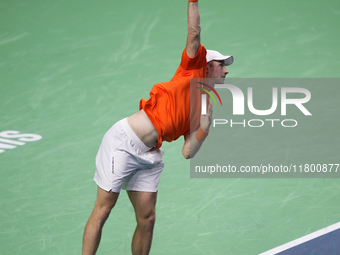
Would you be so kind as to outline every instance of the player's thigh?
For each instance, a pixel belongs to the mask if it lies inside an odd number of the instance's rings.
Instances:
[[[95,205],[95,210],[109,212],[115,205],[117,201],[119,194],[119,193],[114,192],[110,191],[106,191],[102,189],[98,186],[97,193],[97,197]]]
[[[133,206],[135,211],[137,220],[139,219],[143,219],[154,218],[155,216],[155,209],[157,198],[157,192],[127,191],[128,195]]]

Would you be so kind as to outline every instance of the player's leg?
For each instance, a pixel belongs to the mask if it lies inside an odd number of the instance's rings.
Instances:
[[[151,246],[155,221],[155,208],[157,196],[157,192],[149,192],[131,191],[127,191],[128,195],[133,206],[135,211],[136,216],[137,224],[133,238],[132,243],[132,255],[145,255],[149,254]]]
[[[100,242],[102,230],[103,226],[116,202],[120,193],[115,193],[110,191],[108,192],[98,187],[97,198],[92,212],[86,225],[83,238],[83,247],[82,254],[85,255],[95,254],[98,248]]]

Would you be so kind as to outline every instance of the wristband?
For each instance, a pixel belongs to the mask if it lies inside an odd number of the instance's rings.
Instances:
[[[189,2],[197,2],[199,0],[189,0]]]
[[[198,141],[203,142],[208,135],[209,131],[208,129],[208,131],[204,131],[201,127],[199,127],[198,132],[196,134],[196,136],[195,136]]]

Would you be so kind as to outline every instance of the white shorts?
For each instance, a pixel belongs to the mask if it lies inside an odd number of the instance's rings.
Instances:
[[[96,157],[96,170],[94,180],[100,188],[105,190],[119,193],[122,188],[126,190],[141,191],[156,192],[158,188],[159,179],[164,166],[162,158],[164,151],[161,149],[147,147],[137,136],[132,130],[129,125],[126,118],[113,125],[109,130],[108,130],[103,139]]]

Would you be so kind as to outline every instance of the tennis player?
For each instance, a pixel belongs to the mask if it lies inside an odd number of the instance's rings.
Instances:
[[[161,147],[163,141],[171,142],[183,135],[185,140],[182,152],[183,156],[188,159],[194,156],[200,148],[208,133],[212,118],[212,106],[209,102],[207,115],[200,115],[194,124],[194,129],[190,127],[190,118],[190,78],[215,78],[215,83],[223,83],[228,72],[225,66],[233,63],[233,56],[224,56],[216,51],[208,51],[200,44],[200,18],[197,0],[189,0],[188,13],[188,31],[186,47],[183,52],[180,65],[171,81],[154,85],[152,89],[148,100],[142,99],[137,113],[114,124],[105,135],[100,146],[96,159],[96,170],[94,179],[98,186],[97,197],[94,208],[85,228],[83,239],[83,255],[95,254],[100,243],[102,228],[117,200],[122,188],[126,190],[135,211],[137,224],[132,241],[132,255],[149,255],[152,240],[155,218],[155,208],[159,179],[164,166],[162,158],[164,152]]]

